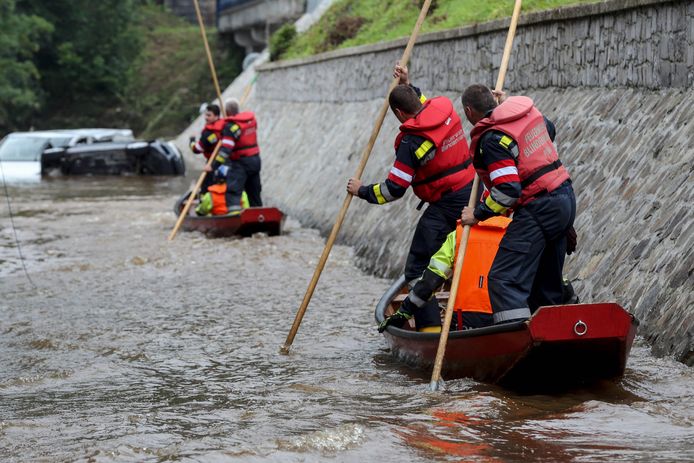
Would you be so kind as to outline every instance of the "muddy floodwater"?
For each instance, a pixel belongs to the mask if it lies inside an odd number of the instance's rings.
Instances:
[[[172,243],[165,240],[174,223],[173,202],[189,183],[184,179],[84,178],[8,186],[16,229],[12,228],[4,195],[0,204],[0,462],[71,461],[342,462],[613,462],[694,461],[694,372],[674,360],[654,358],[643,341],[636,340],[623,380],[552,395],[519,395],[497,387],[464,380],[447,381],[445,393],[427,392],[428,376],[394,363],[373,323],[373,307],[390,282],[367,275],[353,265],[352,249],[338,246],[332,252],[289,356],[278,354],[325,242],[318,234],[289,217],[284,236],[210,240],[198,233],[180,233]],[[26,275],[15,244],[14,229],[22,246]]]

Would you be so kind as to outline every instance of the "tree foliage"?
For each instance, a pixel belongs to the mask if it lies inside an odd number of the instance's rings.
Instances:
[[[13,130],[64,128],[80,126],[114,126],[127,127],[144,136],[174,135],[196,116],[201,102],[212,98],[214,94],[198,28],[169,13],[155,0],[0,0],[0,135]],[[242,52],[224,43],[213,30],[209,34],[220,80],[229,82],[240,72]]]
[[[39,81],[39,72],[33,60],[34,55],[39,49],[41,39],[53,31],[52,25],[43,18],[33,15],[21,14],[16,11],[15,0],[0,0],[0,131],[14,129],[38,109],[42,92]]]
[[[76,109],[88,119],[112,105],[117,104],[118,96],[124,92],[130,80],[131,64],[138,54],[141,43],[140,36],[131,32],[136,13],[137,2],[129,0],[18,0],[18,10],[42,18],[53,25],[53,31],[39,50],[34,54],[34,61],[41,78],[41,83],[47,97],[42,112],[49,112],[55,120],[67,109],[73,113]]]

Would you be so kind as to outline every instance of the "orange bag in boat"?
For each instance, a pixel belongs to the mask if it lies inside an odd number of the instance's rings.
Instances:
[[[455,311],[478,312],[492,314],[491,306],[488,292],[487,277],[502,238],[511,220],[509,217],[495,216],[471,227],[462,270],[454,307]],[[463,228],[459,221],[456,231],[456,246],[455,255],[457,256],[463,232]]]

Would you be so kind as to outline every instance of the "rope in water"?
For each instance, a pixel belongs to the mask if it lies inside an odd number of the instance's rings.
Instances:
[[[9,191],[5,179],[2,160],[0,163],[0,175],[2,178],[3,186],[8,207],[9,216],[12,229],[20,261],[25,275],[27,279],[31,285],[33,289],[36,289],[37,287],[30,276],[26,267],[25,260],[18,237],[14,221],[14,219]]]

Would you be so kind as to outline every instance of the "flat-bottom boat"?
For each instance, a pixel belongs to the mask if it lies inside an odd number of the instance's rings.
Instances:
[[[200,231],[211,237],[224,237],[238,235],[246,237],[258,232],[264,232],[271,236],[280,235],[286,218],[282,211],[274,207],[254,207],[243,209],[239,215],[196,216],[192,206],[182,224],[182,229],[186,231]],[[189,194],[185,193],[176,203],[174,207],[174,212],[178,217]]]
[[[601,380],[619,378],[624,372],[627,358],[635,336],[638,323],[634,316],[615,303],[598,303],[540,307],[527,321],[450,332],[444,357],[442,377],[446,379],[469,377],[479,381],[492,383],[518,390],[542,390],[578,386]],[[438,333],[417,332],[411,324],[400,328],[389,326],[384,333],[393,355],[400,361],[420,369],[432,370],[440,337]],[[377,305],[375,315],[377,324],[397,310],[406,296],[404,277],[400,277],[386,292]],[[449,293],[441,292],[436,294],[438,302],[445,307]]]

